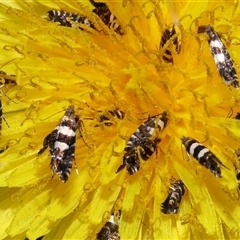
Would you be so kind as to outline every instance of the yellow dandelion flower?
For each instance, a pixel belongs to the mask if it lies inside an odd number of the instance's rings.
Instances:
[[[240,134],[238,81],[233,68],[238,72],[240,59],[237,53],[239,49],[239,7],[236,1],[221,1],[217,7],[215,2],[169,1],[103,1],[31,1],[26,3],[17,1],[0,5],[1,85],[2,97],[0,163],[1,220],[0,239],[36,239],[42,236],[47,239],[240,239],[240,208],[238,191]],[[46,151],[40,151],[45,145]]]

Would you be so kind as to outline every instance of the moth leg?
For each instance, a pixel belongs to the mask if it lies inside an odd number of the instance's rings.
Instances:
[[[43,143],[43,148],[39,150],[39,151],[37,155],[37,156],[42,154],[48,147],[49,146],[52,150],[55,141],[56,139],[56,138],[58,131],[56,128],[55,130],[46,136]]]
[[[127,165],[123,164],[119,166],[115,173],[117,174],[118,173],[125,168],[125,166]]]
[[[89,144],[87,144],[83,136],[82,132],[85,130],[86,130],[84,124],[82,120],[79,120],[79,123],[78,130],[80,134],[80,136],[82,139],[85,145],[90,148]]]
[[[52,170],[51,182],[53,179],[55,174]]]
[[[6,148],[0,149],[0,154],[1,154],[6,151],[9,147],[9,146],[4,147]]]
[[[79,173],[78,168],[76,162],[75,157],[73,157],[73,161],[75,166],[76,173],[78,176]]]

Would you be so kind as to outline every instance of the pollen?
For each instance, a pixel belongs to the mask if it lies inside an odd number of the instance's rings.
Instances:
[[[83,239],[115,240],[124,239],[238,239],[240,214],[239,199],[239,111],[239,86],[238,74],[239,54],[238,21],[239,9],[236,3],[221,2],[218,7],[207,1],[197,4],[192,2],[126,1],[66,1],[50,2],[33,0],[27,4],[16,1],[0,4],[0,15],[2,23],[0,27],[0,47],[1,51],[0,68],[1,91],[0,108],[1,165],[0,172],[1,214],[6,220],[0,227],[0,239],[16,238]]]

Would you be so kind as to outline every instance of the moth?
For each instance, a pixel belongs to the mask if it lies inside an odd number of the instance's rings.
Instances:
[[[112,14],[110,10],[106,4],[107,3],[97,2],[93,1],[95,0],[89,0],[91,4],[95,7],[92,11],[94,13],[102,20],[102,22],[110,28],[111,28],[117,33],[121,35],[124,33],[122,28],[120,24],[119,23],[118,19]]]
[[[51,10],[46,13],[48,13],[48,17],[50,21],[55,22],[61,23],[59,24],[62,26],[73,27],[73,23],[72,22],[80,23],[90,27],[93,28],[94,28],[93,22],[92,24],[85,16],[81,16],[81,15],[68,12],[61,10]],[[82,30],[84,29],[80,28],[78,28]],[[68,20],[71,19],[71,21]]]
[[[15,85],[17,84],[16,80],[16,76],[14,75],[12,75],[0,70],[0,82],[1,80],[0,92],[4,95],[10,100],[15,103],[15,102],[4,93],[1,88],[5,86],[6,85]],[[10,128],[10,127],[7,122],[5,118],[4,117],[2,105],[2,99],[0,99],[0,134],[1,136],[2,128],[2,119],[3,119],[9,128]]]
[[[9,74],[1,70],[0,71],[0,91],[2,95],[0,101],[0,136],[2,133],[2,118],[10,129],[10,127],[8,123],[4,117],[2,103],[2,98],[3,94],[5,96],[11,101],[15,103],[12,99],[7,96],[7,94],[1,89],[6,85],[17,85],[16,79],[16,75]],[[6,146],[0,149],[0,154],[7,150],[9,147],[10,146]],[[5,63],[1,66],[1,68],[5,66],[7,64],[15,60],[16,59],[13,59]]]
[[[114,214],[112,214],[109,219],[105,224],[101,230],[97,234],[96,239],[99,240],[120,240],[119,227],[115,220],[115,218]]]
[[[126,167],[127,171],[131,175],[137,172],[140,168],[140,158],[145,161],[148,160],[157,149],[157,145],[160,143],[161,139],[157,136],[153,136],[157,131],[162,132],[164,128],[165,128],[167,124],[169,119],[165,110],[163,113],[155,116],[150,117],[142,124],[138,128],[130,137],[126,146],[124,149],[125,153],[123,159],[123,164],[119,166],[116,172],[117,173],[122,170]]]
[[[16,79],[16,75],[9,74],[5,72],[0,70],[0,78],[1,82],[0,84],[5,85],[5,84],[9,84],[16,85],[17,84]]]
[[[206,32],[209,38],[208,42],[209,44],[210,50],[213,57],[216,65],[218,69],[219,73],[223,80],[227,85],[230,85],[236,88],[239,88],[239,84],[238,77],[236,71],[234,67],[234,63],[221,39],[217,33],[211,25],[207,25],[209,26],[200,26],[198,29],[198,33]]]
[[[115,117],[121,120],[123,120],[125,116],[125,112],[121,110],[118,108],[110,110],[109,109],[106,113],[100,114],[98,121],[101,123],[102,123],[106,126],[110,126],[113,125],[113,121],[111,121],[111,117]],[[88,105],[89,104],[85,102],[86,105],[91,109],[96,112],[102,113],[104,111],[100,111],[96,110]],[[84,118],[90,120],[94,120],[94,118]],[[100,124],[96,124],[95,127],[98,127],[99,125]]]
[[[162,213],[167,214],[176,214],[178,213],[180,204],[183,196],[185,192],[185,187],[182,181],[183,180],[177,180],[173,182],[169,189],[169,193],[166,199],[161,205],[161,209]]]
[[[221,178],[221,171],[220,166],[222,166],[226,167],[217,157],[214,153],[213,153],[207,148],[196,140],[192,138],[183,136],[181,139],[182,143],[185,147],[187,152],[191,155],[202,165],[206,168],[217,177]]]
[[[238,189],[240,192],[240,169],[234,164],[236,174],[236,178],[238,181]],[[238,149],[235,151],[236,157],[237,155],[239,162],[240,160],[240,149]]]
[[[176,33],[175,24],[174,26],[173,24],[172,29],[165,29],[161,38],[160,44],[160,48],[162,48],[171,41],[175,48],[176,53],[179,54],[181,49],[181,47],[180,40],[179,42],[177,35],[176,37],[177,31]],[[168,46],[164,52],[162,57],[165,62],[172,63],[173,65],[173,61],[172,52],[169,46]]]
[[[236,119],[240,120],[240,112],[238,112],[235,117],[235,119]]]
[[[108,110],[108,114],[109,114],[114,117],[119,118],[117,119],[123,120],[125,116],[125,112],[124,112],[119,109],[115,109],[111,110]],[[106,115],[100,115],[99,122],[103,122],[105,124],[103,125],[110,126],[114,123],[111,122],[109,117],[105,114]]]
[[[72,167],[72,163],[75,159],[74,154],[75,154],[76,134],[77,129],[82,130],[82,121],[79,116],[75,114],[74,106],[70,105],[67,109],[59,124],[50,134],[45,137],[43,144],[43,148],[39,150],[37,155],[41,155],[48,147],[50,148],[51,160],[50,167],[51,165],[52,174],[58,174],[59,178],[62,182],[66,182],[68,179],[71,172]]]

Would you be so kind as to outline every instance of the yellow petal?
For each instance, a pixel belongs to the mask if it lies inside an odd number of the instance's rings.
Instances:
[[[27,193],[23,198],[22,201],[22,207],[23,208],[19,209],[10,225],[6,230],[9,236],[14,236],[28,229],[30,223],[32,222],[35,217],[46,205],[49,202],[50,198],[51,188],[50,190],[48,189],[48,190],[43,192],[33,199],[32,198],[32,192]]]

